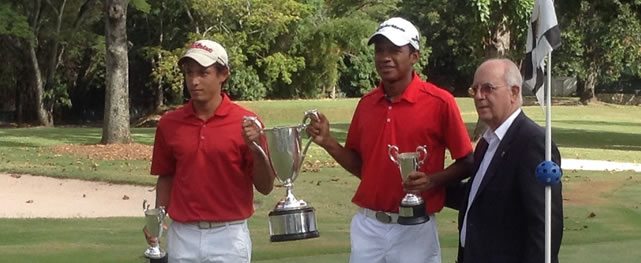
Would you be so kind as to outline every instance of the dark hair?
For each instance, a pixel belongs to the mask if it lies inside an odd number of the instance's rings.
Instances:
[[[223,90],[225,85],[228,81],[231,76],[231,72],[229,72],[229,68],[228,67],[217,62],[210,67],[213,67],[215,70],[217,74],[219,74],[223,72],[228,72],[228,76],[227,77],[223,83],[221,83],[221,90]]]
[[[409,44],[408,45],[410,53],[414,53],[419,51],[413,46],[414,45]]]
[[[212,65],[217,72],[222,72],[230,70],[228,68],[228,67],[217,62]]]

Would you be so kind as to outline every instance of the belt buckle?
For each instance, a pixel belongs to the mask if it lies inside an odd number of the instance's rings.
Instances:
[[[375,214],[376,219],[380,222],[387,224],[391,223],[392,221],[392,217],[386,213],[385,212],[377,211]]]
[[[203,221],[199,221],[198,224],[198,228],[201,229],[207,229],[211,228],[211,226],[210,222]]]

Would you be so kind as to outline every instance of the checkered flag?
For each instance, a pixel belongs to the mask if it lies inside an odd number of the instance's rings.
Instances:
[[[561,44],[560,30],[558,26],[554,5],[552,0],[536,0],[528,27],[528,31],[526,47],[526,56],[522,63],[521,70],[524,81],[523,86],[529,89],[535,94],[540,105],[544,105],[543,95],[545,90],[542,88],[544,81],[544,69],[545,64],[544,57],[554,49],[558,48]]]

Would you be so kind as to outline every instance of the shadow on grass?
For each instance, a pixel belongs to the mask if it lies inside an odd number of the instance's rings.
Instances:
[[[7,147],[35,147],[59,144],[99,144],[103,133],[101,128],[92,128],[80,127],[66,128],[54,127],[52,128],[16,128],[0,129],[0,146]],[[134,141],[139,143],[152,144],[155,128],[132,128],[131,135]]]
[[[625,150],[628,151],[641,151],[641,137],[637,134],[624,133],[600,131],[588,131],[577,129],[553,128],[553,139],[559,147],[589,148],[596,149]]]
[[[0,146],[7,147],[34,147],[58,144],[72,143],[77,144],[98,144],[103,133],[100,128],[77,128],[58,128],[0,129]],[[588,148],[635,151],[641,151],[641,137],[636,134],[624,132],[600,131],[553,127],[553,138],[557,145],[563,147]],[[628,130],[633,130],[637,123],[623,122],[588,121],[578,120],[560,121],[565,124],[586,125],[594,127],[605,126],[614,126],[629,127]],[[147,144],[153,143],[154,128],[135,128],[130,131],[135,142]],[[349,123],[344,122],[331,124],[332,135],[341,142],[345,141],[349,127]],[[473,122],[465,123],[469,135],[471,135],[475,126]]]
[[[641,128],[641,124],[637,122],[624,122],[602,121],[598,121],[576,120],[563,120],[561,121],[556,121],[554,122],[560,123],[571,124],[580,125],[595,126],[593,127],[604,126],[614,126],[631,127],[635,127]]]
[[[552,132],[553,140],[560,147],[586,148],[593,149],[607,149],[614,150],[641,151],[641,137],[637,134],[626,132],[599,131],[567,128],[559,128],[552,126]],[[559,121],[559,123],[596,127],[603,126],[619,126],[628,128],[630,130],[637,126],[641,126],[637,123],[627,122],[584,121],[580,120],[573,120],[569,121]],[[475,127],[475,123],[465,123],[469,135],[471,136]]]
[[[641,151],[641,138],[638,134],[604,131],[588,131],[579,129],[557,128],[553,127],[553,139],[559,147],[585,148],[596,149],[624,150],[629,151]],[[349,124],[345,123],[332,124],[332,135],[343,143],[346,138]],[[604,125],[619,125],[628,127],[635,124],[632,123],[620,122],[611,123],[607,122],[602,122],[576,121],[577,125],[578,123],[595,126]],[[469,135],[472,135],[476,123],[465,123]],[[574,121],[564,122],[565,123],[574,123]]]

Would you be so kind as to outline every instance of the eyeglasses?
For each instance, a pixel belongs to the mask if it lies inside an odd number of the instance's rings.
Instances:
[[[484,84],[477,85],[475,86],[471,86],[468,90],[468,94],[472,97],[473,97],[480,91],[481,95],[485,96],[490,94],[499,88],[501,86],[493,86],[492,84],[486,83]]]

